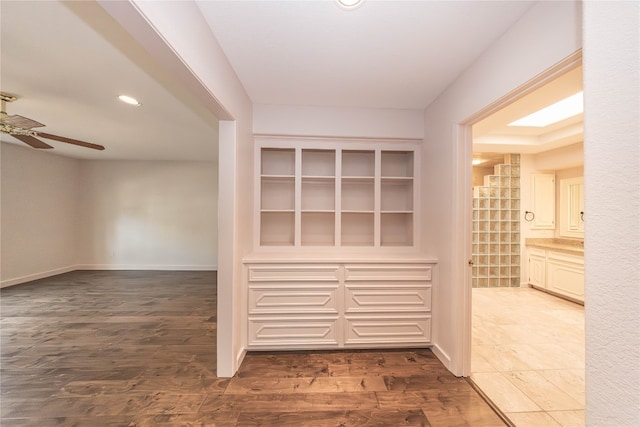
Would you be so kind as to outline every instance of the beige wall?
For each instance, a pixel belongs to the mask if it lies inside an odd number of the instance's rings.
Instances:
[[[2,285],[6,286],[79,268],[92,269],[215,269],[217,265],[217,167],[213,162],[119,161],[95,161],[77,160],[2,142],[1,196],[2,232]]]
[[[80,249],[78,261],[82,268],[95,269],[146,269],[215,270],[217,266],[217,165],[211,162],[143,161],[82,161],[81,166],[81,196]]]
[[[79,161],[8,143],[1,143],[1,198],[0,202],[1,214],[1,251],[0,256],[1,286],[6,286],[69,271],[75,268],[78,236],[77,226],[80,216],[78,211],[80,172]]]
[[[473,166],[473,173],[472,184],[475,188],[475,186],[484,186],[484,177],[490,175],[494,175],[494,167],[487,167]]]

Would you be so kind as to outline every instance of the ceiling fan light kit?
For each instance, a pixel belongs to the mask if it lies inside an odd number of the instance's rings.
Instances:
[[[136,106],[140,106],[141,104],[138,100],[130,96],[126,95],[118,95],[117,98],[121,101],[130,105]]]
[[[355,9],[362,5],[363,1],[365,0],[337,0],[338,5],[344,9],[351,10]]]
[[[18,115],[8,115],[6,112],[6,103],[15,101],[18,97],[6,93],[0,92],[0,98],[2,106],[0,113],[0,132],[10,135],[33,148],[42,149],[52,149],[54,147],[36,138],[38,137],[98,150],[105,150],[104,146],[74,139],[41,132],[33,129],[39,127],[44,127],[45,125],[29,118]]]

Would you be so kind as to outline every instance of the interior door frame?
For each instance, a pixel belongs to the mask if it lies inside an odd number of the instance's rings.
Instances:
[[[541,87],[558,77],[582,64],[582,48],[566,58],[481,110],[456,125],[457,143],[453,151],[456,168],[455,183],[456,194],[454,208],[455,229],[460,231],[454,236],[453,249],[454,268],[453,272],[454,296],[454,330],[459,330],[457,346],[460,350],[452,361],[453,371],[465,377],[470,376],[471,372],[472,312],[471,254],[472,248],[472,181],[473,171],[471,162],[473,150],[472,143],[472,126],[476,123]]]

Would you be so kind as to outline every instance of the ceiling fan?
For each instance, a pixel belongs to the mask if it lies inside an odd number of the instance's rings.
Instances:
[[[0,96],[2,107],[0,113],[0,132],[8,134],[34,148],[41,149],[52,149],[52,146],[36,138],[37,137],[48,139],[80,146],[97,150],[105,150],[104,146],[38,131],[33,129],[39,127],[44,127],[45,125],[31,119],[18,115],[8,115],[6,112],[6,103],[15,101],[17,97],[0,91]]]

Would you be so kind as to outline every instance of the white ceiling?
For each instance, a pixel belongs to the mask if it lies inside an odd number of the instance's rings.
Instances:
[[[200,9],[254,103],[268,104],[415,109],[424,109],[503,33],[519,19],[534,2],[530,1],[383,1],[367,0],[355,10],[344,10],[333,0],[319,1],[199,1]]]
[[[583,141],[583,113],[544,127],[515,127],[508,124],[529,114],[577,93],[582,90],[582,66],[578,66],[532,92],[515,101],[499,111],[473,125],[473,135],[474,149],[476,153],[485,152],[534,154],[581,142]]]
[[[1,6],[1,91],[18,95],[18,100],[7,105],[7,112],[28,117],[46,125],[44,132],[103,145],[107,149],[98,151],[43,139],[55,148],[50,153],[86,159],[214,160],[217,155],[217,120],[158,68],[149,56],[98,4],[91,1],[62,3],[57,1],[2,1]],[[141,107],[132,107],[117,100],[116,96],[123,93],[136,97],[143,103]],[[2,141],[26,145],[3,133]]]
[[[381,108],[423,109],[431,102],[498,38],[525,13],[534,1],[367,1],[354,11],[343,10],[332,0],[312,1],[200,1],[198,5],[254,103]],[[157,65],[145,51],[96,2],[30,2],[1,0],[1,90],[18,95],[19,100],[8,105],[8,114],[20,114],[46,124],[45,132],[104,145],[107,150],[100,152],[47,140],[55,149],[48,152],[79,158],[113,159],[215,159],[217,151],[217,119]],[[114,98],[122,92],[140,98],[143,105],[135,108],[121,103]],[[23,144],[10,137],[2,134],[2,141]]]

